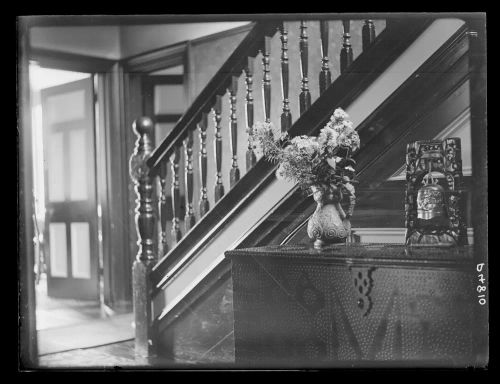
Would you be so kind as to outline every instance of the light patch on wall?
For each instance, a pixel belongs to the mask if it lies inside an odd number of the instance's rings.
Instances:
[[[122,26],[120,29],[120,43],[121,57],[124,58],[136,55],[151,50],[198,38],[245,25],[250,22],[216,22],[194,23],[176,23],[153,25],[144,25]]]
[[[29,67],[29,74],[30,86],[32,91],[36,91],[47,88],[83,79],[88,77],[91,75],[89,73],[85,73],[61,70],[54,69],[48,68],[43,68],[38,65],[33,63]]]
[[[30,39],[31,47],[96,57],[111,59],[120,59],[120,28],[117,26],[61,26],[57,27],[34,27],[30,29]]]

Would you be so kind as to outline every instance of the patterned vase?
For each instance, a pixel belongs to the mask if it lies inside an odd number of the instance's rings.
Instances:
[[[309,218],[307,230],[308,235],[314,242],[314,248],[321,249],[326,244],[345,242],[350,234],[351,226],[350,222],[340,204],[341,198],[340,192],[336,186],[333,186],[325,193],[313,186],[311,188],[313,192],[313,198],[317,203],[317,207],[313,215]]]

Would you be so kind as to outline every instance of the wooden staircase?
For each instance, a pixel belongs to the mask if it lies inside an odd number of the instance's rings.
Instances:
[[[373,20],[350,21],[352,20],[297,21],[299,32],[300,71],[299,117],[295,120],[290,107],[290,68],[288,28],[292,23],[268,20],[256,22],[249,33],[187,110],[166,139],[155,150],[152,144],[153,122],[147,117],[138,118],[133,125],[137,138],[135,151],[130,160],[130,172],[138,194],[136,220],[139,238],[139,249],[133,269],[134,299],[136,334],[136,354],[141,356],[174,355],[169,345],[173,336],[167,332],[170,325],[181,317],[185,310],[217,290],[223,290],[230,286],[229,267],[222,254],[229,249],[293,242],[304,237],[304,226],[314,207],[312,199],[306,198],[291,184],[275,181],[276,165],[254,155],[251,146],[247,148],[245,173],[240,170],[237,135],[254,124],[254,90],[255,58],[262,54],[262,103],[265,121],[271,122],[271,112],[277,96],[271,97],[271,63],[278,63],[281,71],[282,97],[279,129],[292,135],[315,135],[327,122],[335,108],[341,107],[349,112],[362,109],[360,100],[371,100],[363,119],[355,121],[363,146],[356,157],[359,173],[366,182],[360,186],[361,196],[368,196],[373,186],[381,183],[400,166],[401,153],[391,148],[408,140],[408,132],[468,78],[466,25],[458,20],[453,30],[442,32],[440,22],[424,18],[387,19],[384,30],[376,33]],[[415,61],[415,69],[409,68],[406,77],[391,89],[386,89],[387,96],[375,93],[380,100],[375,103],[367,95],[379,84],[386,70],[400,64],[402,55],[414,44],[424,44],[440,33],[442,41],[433,42],[439,49]],[[311,102],[307,27],[313,23],[319,23],[321,51],[319,79],[319,98]],[[222,96],[229,92],[229,121],[231,149],[230,185],[224,185],[222,174]],[[332,83],[328,52],[331,26],[342,23],[342,47],[339,52],[340,74]],[[245,120],[238,120],[237,101],[238,80],[244,73],[246,86]],[[215,157],[211,160],[207,155],[208,116],[213,113],[215,133]],[[207,172],[210,161],[216,170],[215,205],[210,206],[208,197]],[[362,53],[354,56],[351,41],[352,24],[361,26]],[[186,195],[186,215],[181,229],[179,172],[184,172]],[[395,113],[393,119],[380,121],[381,117],[408,107],[408,103],[414,103],[415,113],[411,116]],[[195,205],[194,177],[200,178],[199,204]],[[200,136],[199,154],[194,152],[193,140],[196,129]],[[429,99],[421,84],[440,90]],[[281,52],[271,52],[272,39],[280,39]],[[391,169],[377,169],[377,163],[382,156]],[[166,232],[168,216],[173,217],[171,234]],[[167,204],[167,190],[170,186],[172,195],[172,207]],[[186,166],[184,170],[179,169],[183,150]],[[166,184],[168,171],[172,173],[172,186]],[[438,79],[435,74],[444,72],[448,75]],[[194,166],[195,159],[199,156],[199,167]],[[222,331],[222,340],[230,334]],[[201,218],[196,222],[195,209]],[[378,122],[376,133],[371,129]],[[423,135],[433,135],[432,129]]]

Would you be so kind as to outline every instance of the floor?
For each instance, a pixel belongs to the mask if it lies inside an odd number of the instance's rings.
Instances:
[[[46,279],[43,274],[36,287],[36,317],[39,354],[44,360],[44,356],[72,350],[84,350],[88,348],[132,340],[134,336],[133,314],[130,310],[124,313],[117,313],[108,309],[98,301],[84,301],[54,298],[47,295],[47,288]],[[48,356],[47,360],[52,359]]]
[[[154,369],[185,370],[231,368],[230,363],[221,364],[215,361],[196,362],[192,360],[182,360],[178,359],[174,362],[166,358],[159,357],[148,359],[136,357],[134,353],[134,340],[122,342],[90,348],[79,349],[57,353],[49,354],[39,357],[39,367],[42,369],[64,369],[79,370],[77,369],[106,370],[131,369],[135,370]]]
[[[89,302],[65,299],[56,299],[47,296],[45,277],[42,275],[40,281],[36,287],[37,308],[36,313],[40,369],[64,369],[105,370],[128,369],[192,369],[201,368],[216,369],[221,366],[221,361],[229,360],[221,355],[225,348],[211,348],[207,351],[203,346],[187,344],[178,346],[182,351],[177,351],[175,361],[167,358],[153,358],[146,360],[135,356],[134,345],[133,312],[113,313],[101,306],[99,302]],[[227,361],[222,368],[227,366]]]
[[[46,276],[44,273],[36,285],[36,320],[37,330],[43,330],[52,328],[63,327],[76,324],[92,320],[104,318],[107,315],[101,306],[99,301],[86,301],[67,299],[52,298],[47,295],[47,285]]]

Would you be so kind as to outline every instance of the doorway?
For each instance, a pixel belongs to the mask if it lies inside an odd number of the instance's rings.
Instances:
[[[88,347],[133,338],[130,313],[115,316],[104,303],[103,261],[101,213],[97,191],[97,155],[96,134],[99,122],[96,92],[99,77],[95,74],[42,67],[35,62],[29,64],[33,136],[33,217],[35,232],[36,317],[39,355],[45,355],[72,349]]]
[[[91,301],[99,303],[99,276],[95,164],[93,88],[91,74],[43,68],[33,63],[30,66],[34,136],[34,176],[35,226],[38,230],[37,259],[37,280],[39,284],[44,273],[48,297]]]

